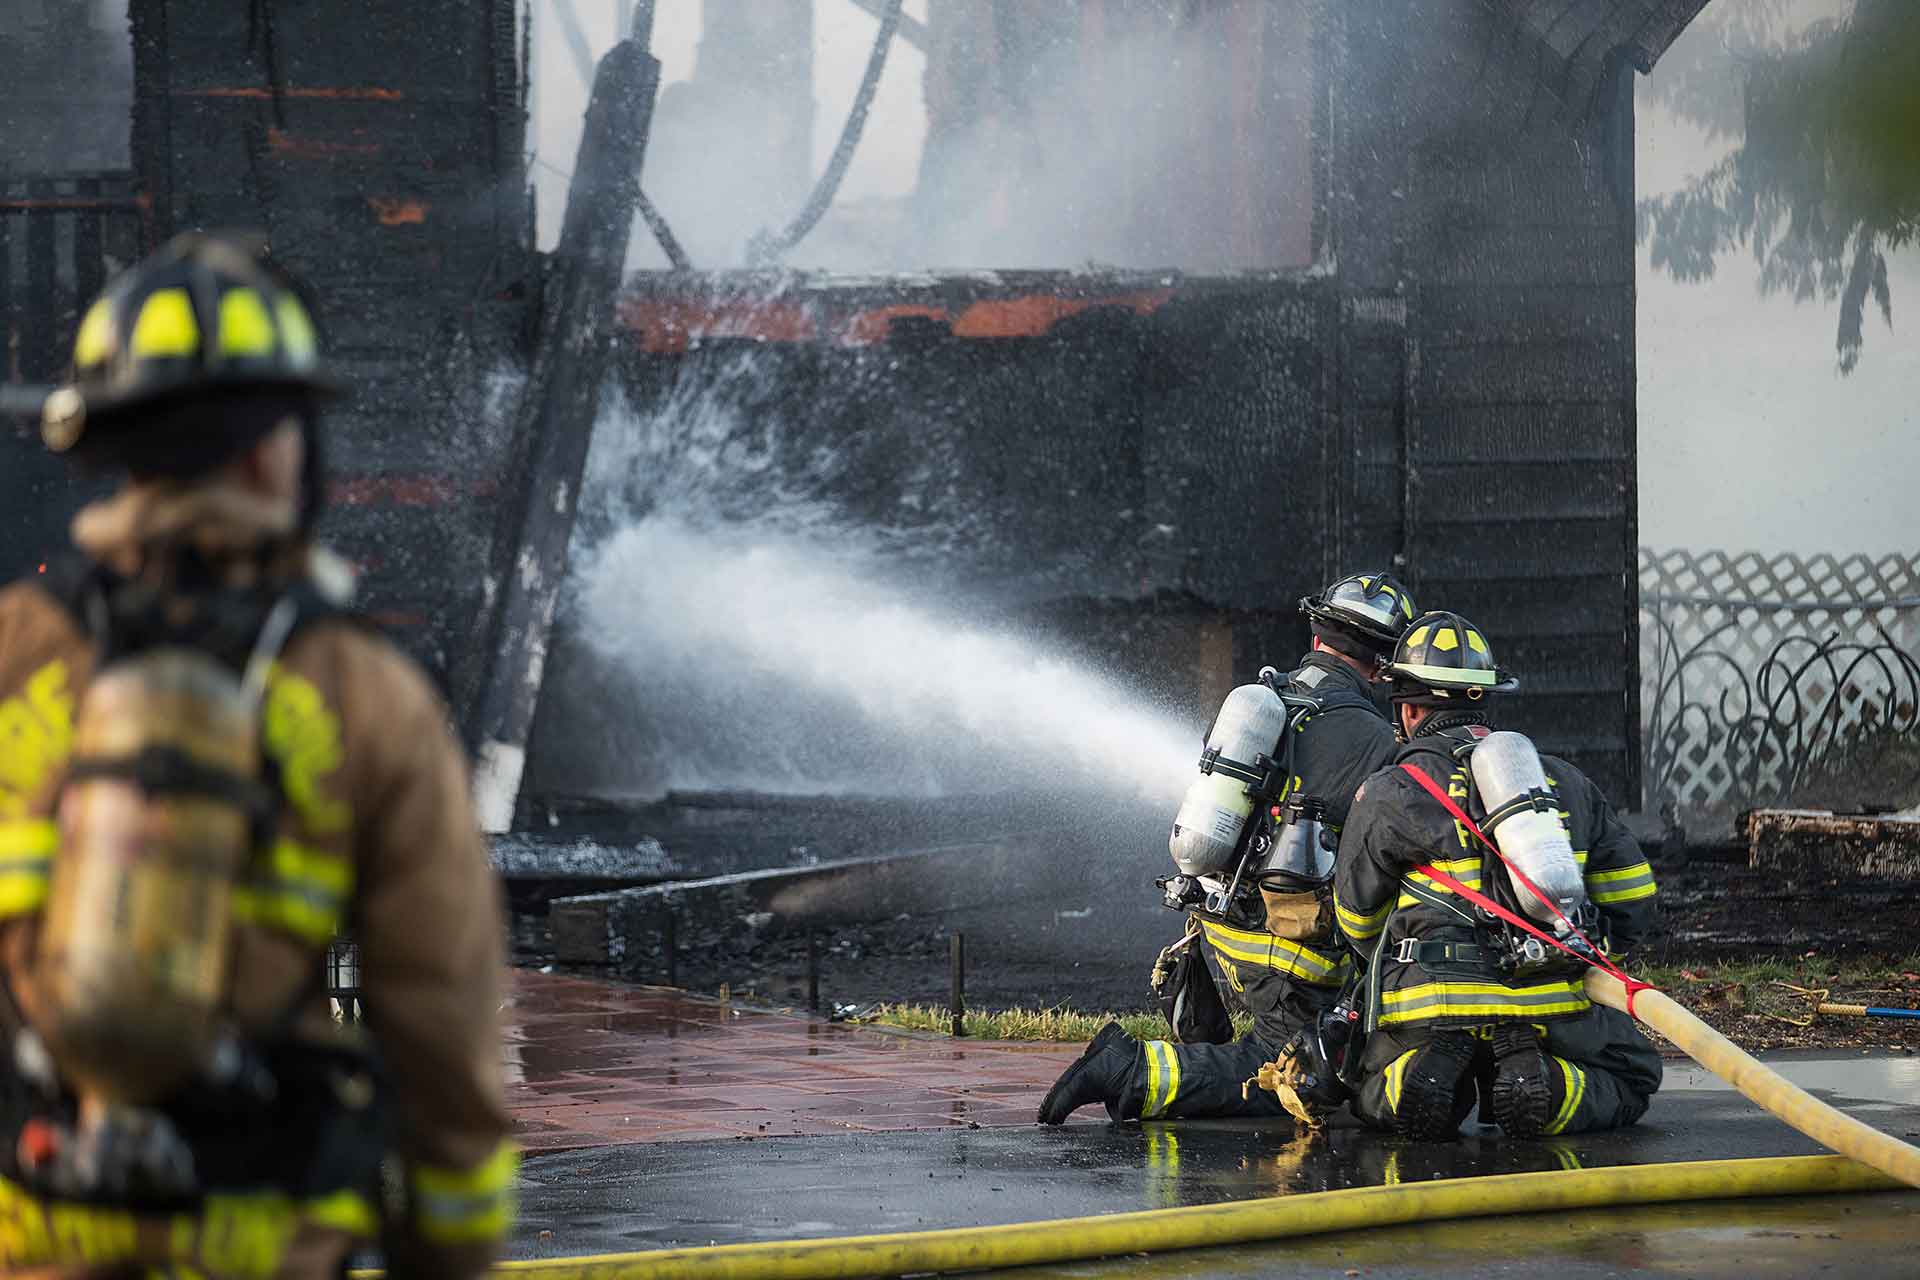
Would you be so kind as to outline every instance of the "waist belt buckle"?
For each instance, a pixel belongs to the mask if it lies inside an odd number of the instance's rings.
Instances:
[[[1405,964],[1417,963],[1417,952],[1419,948],[1419,943],[1417,939],[1409,937],[1400,939],[1396,945],[1392,958],[1395,962]]]

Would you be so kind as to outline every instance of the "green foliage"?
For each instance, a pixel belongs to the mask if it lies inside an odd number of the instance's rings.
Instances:
[[[1679,191],[1641,202],[1638,227],[1655,267],[1685,281],[1710,278],[1718,258],[1738,248],[1750,249],[1760,266],[1762,292],[1839,304],[1836,347],[1842,372],[1855,368],[1864,342],[1864,315],[1869,298],[1890,327],[1893,321],[1886,255],[1912,242],[1920,222],[1920,11],[1911,0],[1857,0],[1845,18],[1818,22],[1784,41],[1771,39],[1783,7],[1779,0],[1751,0],[1727,9],[1722,23],[1690,35],[1670,81],[1663,61],[1651,98],[1716,134],[1734,132],[1724,85],[1744,83],[1744,140],[1726,159]]]

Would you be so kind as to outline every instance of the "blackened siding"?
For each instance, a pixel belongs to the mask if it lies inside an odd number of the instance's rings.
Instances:
[[[1350,7],[1346,40],[1352,79],[1343,114],[1344,154],[1356,199],[1382,202],[1392,216],[1364,225],[1340,247],[1342,276],[1396,288],[1406,307],[1399,427],[1403,566],[1424,605],[1461,611],[1487,628],[1502,662],[1522,675],[1522,693],[1500,711],[1504,722],[1571,758],[1623,803],[1637,794],[1633,612],[1635,536],[1634,309],[1630,67],[1625,54],[1607,61],[1606,84],[1583,113],[1566,105],[1557,68],[1532,31],[1495,7],[1434,0],[1370,0]],[[1353,379],[1348,412],[1382,395],[1376,376]],[[1379,544],[1378,530],[1355,520],[1345,533],[1355,550]],[[1359,456],[1381,453],[1378,426],[1355,437]],[[1391,42],[1384,26],[1412,22],[1424,38]],[[1570,39],[1566,28],[1542,18],[1556,39]],[[1383,478],[1395,474],[1383,456],[1373,466]]]
[[[241,5],[222,0],[134,0],[136,164],[155,199],[162,231],[239,228],[266,232],[275,256],[312,284],[337,370],[353,390],[328,419],[327,451],[334,503],[322,534],[362,569],[362,603],[444,681],[464,667],[467,624],[483,607],[495,501],[506,468],[512,380],[531,264],[522,163],[524,116],[515,0],[387,0],[361,5]]]

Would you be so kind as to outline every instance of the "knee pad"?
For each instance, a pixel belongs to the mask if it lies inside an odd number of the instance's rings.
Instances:
[[[1534,1138],[1549,1132],[1566,1100],[1566,1082],[1560,1065],[1545,1053],[1535,1027],[1525,1024],[1499,1024],[1493,1030],[1494,1076],[1489,1099],[1492,1118],[1509,1137]]]
[[[1414,1140],[1448,1140],[1458,1135],[1459,1126],[1473,1106],[1475,1091],[1473,1069],[1476,1047],[1473,1037],[1465,1032],[1440,1032],[1422,1046],[1396,1060],[1388,1069],[1387,1098],[1392,1114],[1392,1128],[1395,1135]]]

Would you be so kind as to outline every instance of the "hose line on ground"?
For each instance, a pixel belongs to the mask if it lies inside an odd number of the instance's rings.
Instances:
[[[1754,1058],[1663,993],[1651,988],[1637,989],[1630,998],[1626,986],[1617,977],[1597,969],[1589,969],[1584,986],[1589,999],[1624,1012],[1666,1037],[1696,1062],[1719,1077],[1757,1105],[1824,1146],[1913,1187],[1920,1187],[1920,1148],[1901,1141],[1839,1111],[1802,1090]]]
[[[860,140],[902,15],[904,0],[890,0],[882,18],[866,71],[832,157],[804,207],[785,229],[777,234],[765,231],[755,234],[748,247],[748,265],[761,266],[774,264],[811,232],[834,201]]]
[[[993,1270],[1128,1254],[1247,1243],[1440,1220],[1673,1202],[1889,1190],[1900,1184],[1855,1162],[1832,1156],[1720,1160],[1460,1178],[1274,1197],[1238,1202],[1014,1224],[814,1240],[758,1243],[503,1263],[496,1274],[549,1280],[661,1280],[668,1276],[716,1280],[820,1280]]]

